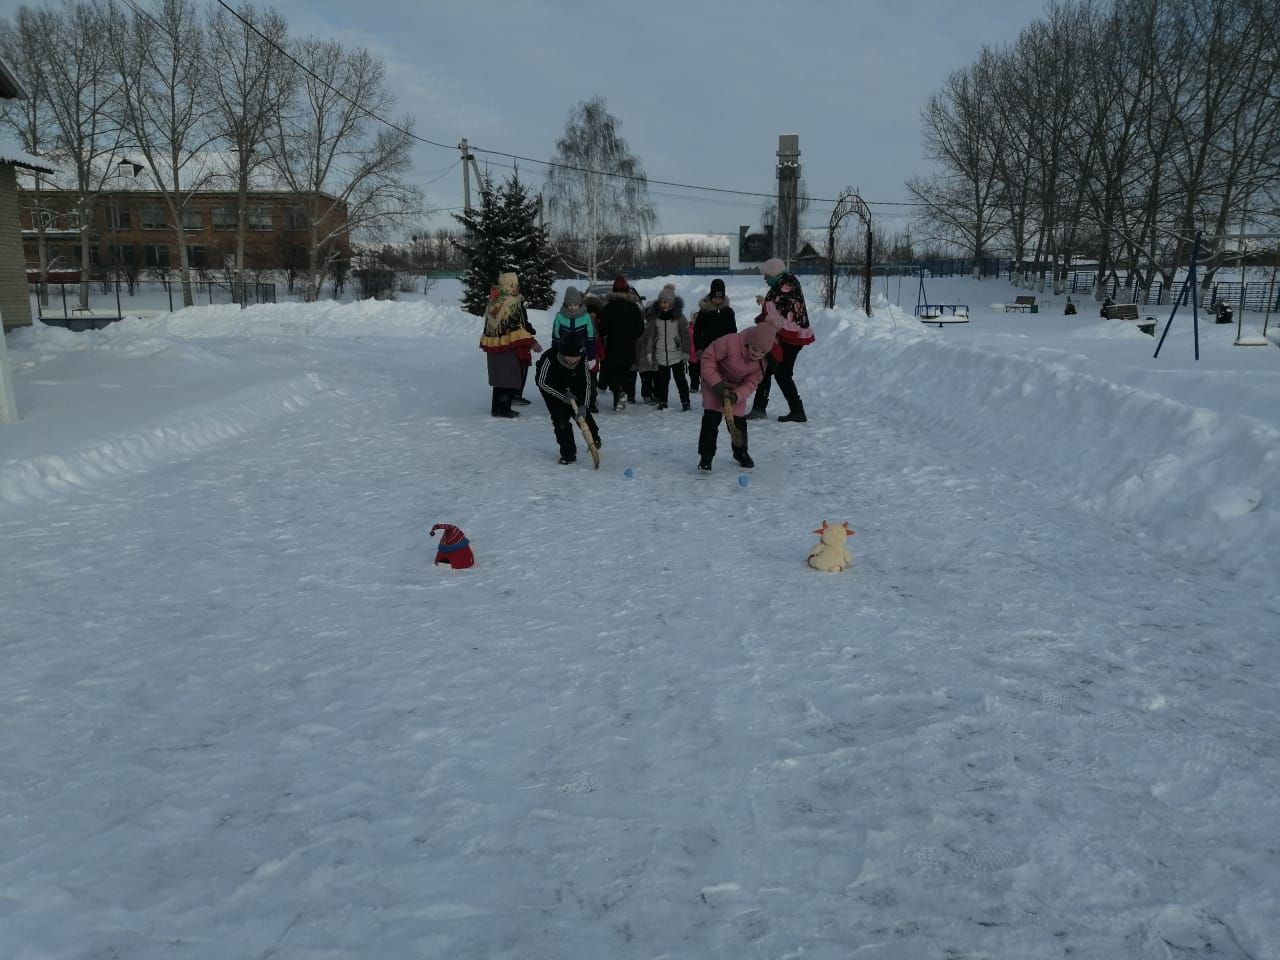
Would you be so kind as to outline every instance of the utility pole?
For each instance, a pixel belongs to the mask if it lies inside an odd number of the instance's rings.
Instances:
[[[474,170],[478,187],[483,190],[485,181],[476,163],[474,155],[470,151],[467,138],[463,138],[458,145],[462,155],[462,159],[464,179],[464,212],[469,215],[472,209],[471,200],[471,174]]]
[[[463,138],[458,146],[462,154],[462,160],[464,180],[464,211],[468,216],[471,212],[470,167],[469,162],[471,159],[467,138]]]

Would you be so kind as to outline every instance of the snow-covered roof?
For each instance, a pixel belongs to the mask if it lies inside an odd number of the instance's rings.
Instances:
[[[29,95],[17,76],[4,60],[0,57],[0,97],[8,99],[28,99]]]
[[[53,173],[54,169],[47,162],[26,153],[17,142],[7,135],[0,133],[0,164],[9,165],[46,173]]]

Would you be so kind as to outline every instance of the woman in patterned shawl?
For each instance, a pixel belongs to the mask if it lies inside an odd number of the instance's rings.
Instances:
[[[529,322],[516,273],[502,273],[490,295],[490,303],[486,311],[484,328],[479,345],[486,354],[489,384],[492,388],[491,416],[513,418],[520,415],[511,408],[513,400],[520,396],[526,371],[531,363],[531,354],[542,350],[534,336],[536,332]]]

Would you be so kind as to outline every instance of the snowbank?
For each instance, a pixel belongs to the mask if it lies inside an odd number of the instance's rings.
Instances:
[[[1053,339],[1051,320],[974,316],[973,326],[1013,323],[1007,342],[941,335],[883,300],[871,320],[854,308],[811,309],[820,344],[803,355],[798,377],[811,406],[854,404],[928,436],[933,444],[977,450],[993,470],[1024,478],[1089,510],[1135,526],[1137,535],[1153,537],[1238,572],[1257,565],[1274,570],[1279,547],[1280,432],[1273,423],[1236,411],[1272,405],[1258,401],[1275,393],[1274,373],[1229,372],[1230,387],[1243,399],[1213,410],[1198,403],[1229,394],[1219,378],[1184,362],[1178,370],[1155,370],[1093,362],[1074,348],[1134,349],[1149,351],[1152,341],[1123,324],[1084,321]],[[211,338],[286,341],[292,338],[476,337],[480,321],[455,307],[419,302],[366,302],[197,307],[79,334],[39,326],[10,336],[15,369],[39,383],[39,369],[69,355],[89,353],[104,372],[136,360],[183,365],[185,378],[222,383],[222,393],[207,392],[175,402],[162,421],[53,449],[0,462],[0,500],[18,501],[145,467],[223,437],[252,430],[255,424],[314,398],[319,386],[302,377],[263,370],[216,371],[226,356]],[[757,282],[737,277],[729,285],[741,325],[751,321]],[[674,282],[691,309],[705,288],[705,277],[671,277],[648,282]],[[145,369],[116,377],[128,381],[155,375]],[[534,324],[544,325],[550,312],[535,311]]]

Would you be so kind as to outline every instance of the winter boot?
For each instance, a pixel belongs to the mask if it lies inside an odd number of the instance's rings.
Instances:
[[[755,464],[747,451],[744,448],[743,450],[733,450],[733,457],[740,466],[747,469],[753,468]]]
[[[500,418],[515,418],[520,415],[516,412],[511,410],[511,394],[504,389],[494,387],[491,405],[491,415]]]
[[[558,461],[562,465],[568,465],[576,463],[576,455],[563,456],[562,454]]]
[[[700,459],[698,465],[698,471],[710,472],[712,469],[712,457],[703,455]]]
[[[756,420],[767,419],[767,411],[768,400],[761,401],[757,398],[753,403],[752,409],[746,415],[746,420]]]
[[[807,422],[803,404],[797,400],[791,407],[790,411],[785,415],[778,417],[778,422],[790,422],[803,423]]]

